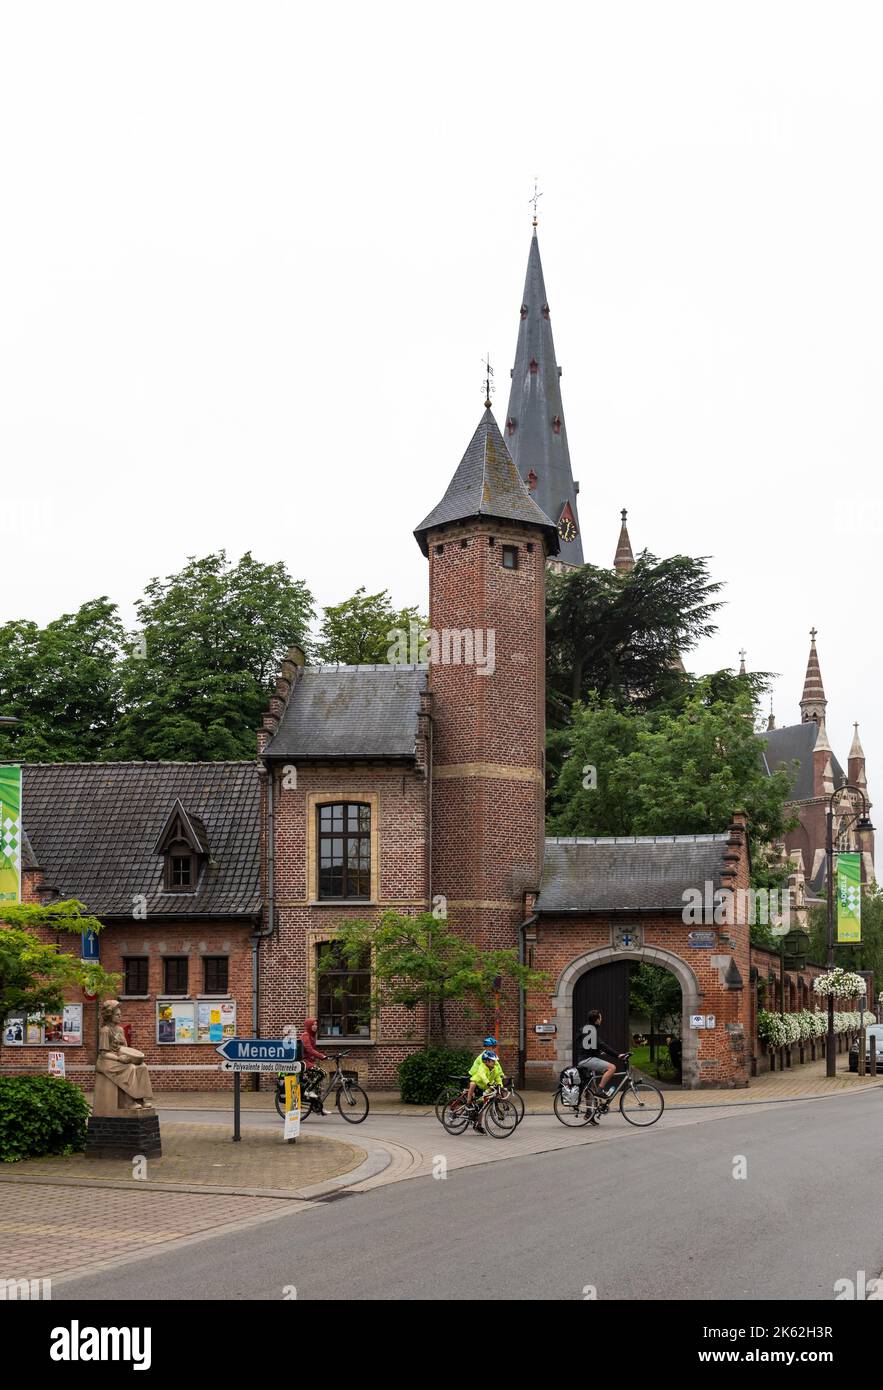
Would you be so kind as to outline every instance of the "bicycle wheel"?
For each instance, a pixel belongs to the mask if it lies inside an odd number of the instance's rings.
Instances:
[[[516,1125],[521,1123],[524,1117],[525,1111],[524,1101],[520,1094],[513,1088],[510,1088],[507,1098],[514,1108],[516,1113]]]
[[[583,1092],[576,1105],[571,1105],[564,1101],[560,1087],[554,1094],[553,1107],[554,1112],[559,1121],[569,1127],[577,1127],[588,1123],[594,1112],[595,1104],[593,1099],[587,1092]]]
[[[360,1086],[351,1084],[345,1084],[337,1090],[336,1100],[338,1111],[345,1120],[352,1124],[361,1123],[366,1118],[369,1112],[369,1103],[368,1096]]]
[[[656,1122],[664,1111],[664,1098],[662,1092],[646,1081],[632,1080],[620,1095],[620,1112],[627,1121],[633,1125],[646,1127]]]
[[[277,1113],[280,1117],[284,1119],[286,1113],[285,1104],[285,1096],[284,1089],[280,1092],[278,1084],[275,1089],[274,1102]]]
[[[493,1137],[501,1138],[511,1136],[514,1132],[518,1123],[516,1110],[510,1101],[499,1097],[493,1097],[484,1108],[482,1114],[482,1123],[487,1133]]]
[[[435,1103],[435,1114],[440,1123],[442,1123],[442,1117],[445,1107],[459,1096],[462,1091],[461,1087],[452,1083],[445,1086],[440,1093]]]
[[[463,1133],[468,1126],[472,1117],[463,1097],[458,1094],[443,1110],[441,1120],[443,1126],[447,1132],[454,1135]]]

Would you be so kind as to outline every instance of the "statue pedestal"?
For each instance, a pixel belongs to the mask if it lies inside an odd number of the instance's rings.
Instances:
[[[131,1107],[115,1115],[91,1115],[88,1122],[85,1157],[112,1158],[132,1158],[138,1155],[160,1157],[162,1153],[159,1122],[157,1112],[137,1107]]]

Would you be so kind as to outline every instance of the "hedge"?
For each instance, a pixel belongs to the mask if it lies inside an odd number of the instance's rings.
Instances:
[[[397,1071],[402,1102],[429,1105],[434,1104],[443,1087],[449,1083],[452,1075],[467,1074],[475,1056],[467,1050],[434,1047],[411,1054],[400,1063]]]
[[[26,1076],[11,1078],[0,1077],[0,1162],[13,1162],[36,1156],[66,1154],[84,1149],[89,1109],[85,1096],[79,1088],[64,1079],[47,1076]]]

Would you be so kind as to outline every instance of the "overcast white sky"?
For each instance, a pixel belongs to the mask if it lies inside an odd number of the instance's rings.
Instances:
[[[816,623],[832,740],[844,763],[853,719],[860,719],[872,784],[883,772],[878,582],[883,535],[881,428],[883,13],[877,4],[747,3],[376,3],[7,3],[0,10],[0,440],[4,561],[0,616],[47,620],[102,592],[130,608],[148,578],[217,548],[285,562],[328,604],[362,584],[426,606],[426,568],[410,531],[441,495],[481,413],[481,356],[490,348],[504,416],[529,238],[533,175],[541,177],[541,243],[587,557],[612,562],[621,506],[628,506],[634,547],[712,555],[714,574],[728,584],[719,635],[688,662],[696,670],[736,663],[743,644],[751,667],[775,670],[778,721],[796,720],[811,624]]]

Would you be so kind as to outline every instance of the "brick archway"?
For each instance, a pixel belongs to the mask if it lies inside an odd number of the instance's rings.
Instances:
[[[699,1012],[699,984],[692,969],[683,958],[659,947],[647,946],[640,949],[617,949],[607,946],[589,951],[575,958],[560,974],[552,999],[557,1027],[557,1055],[559,1071],[570,1064],[573,1021],[573,992],[577,980],[590,970],[613,961],[629,960],[657,965],[666,968],[678,979],[682,993],[681,1041],[682,1045],[682,1083],[685,1090],[698,1086],[698,1041],[696,1033],[689,1025],[689,1014]]]

